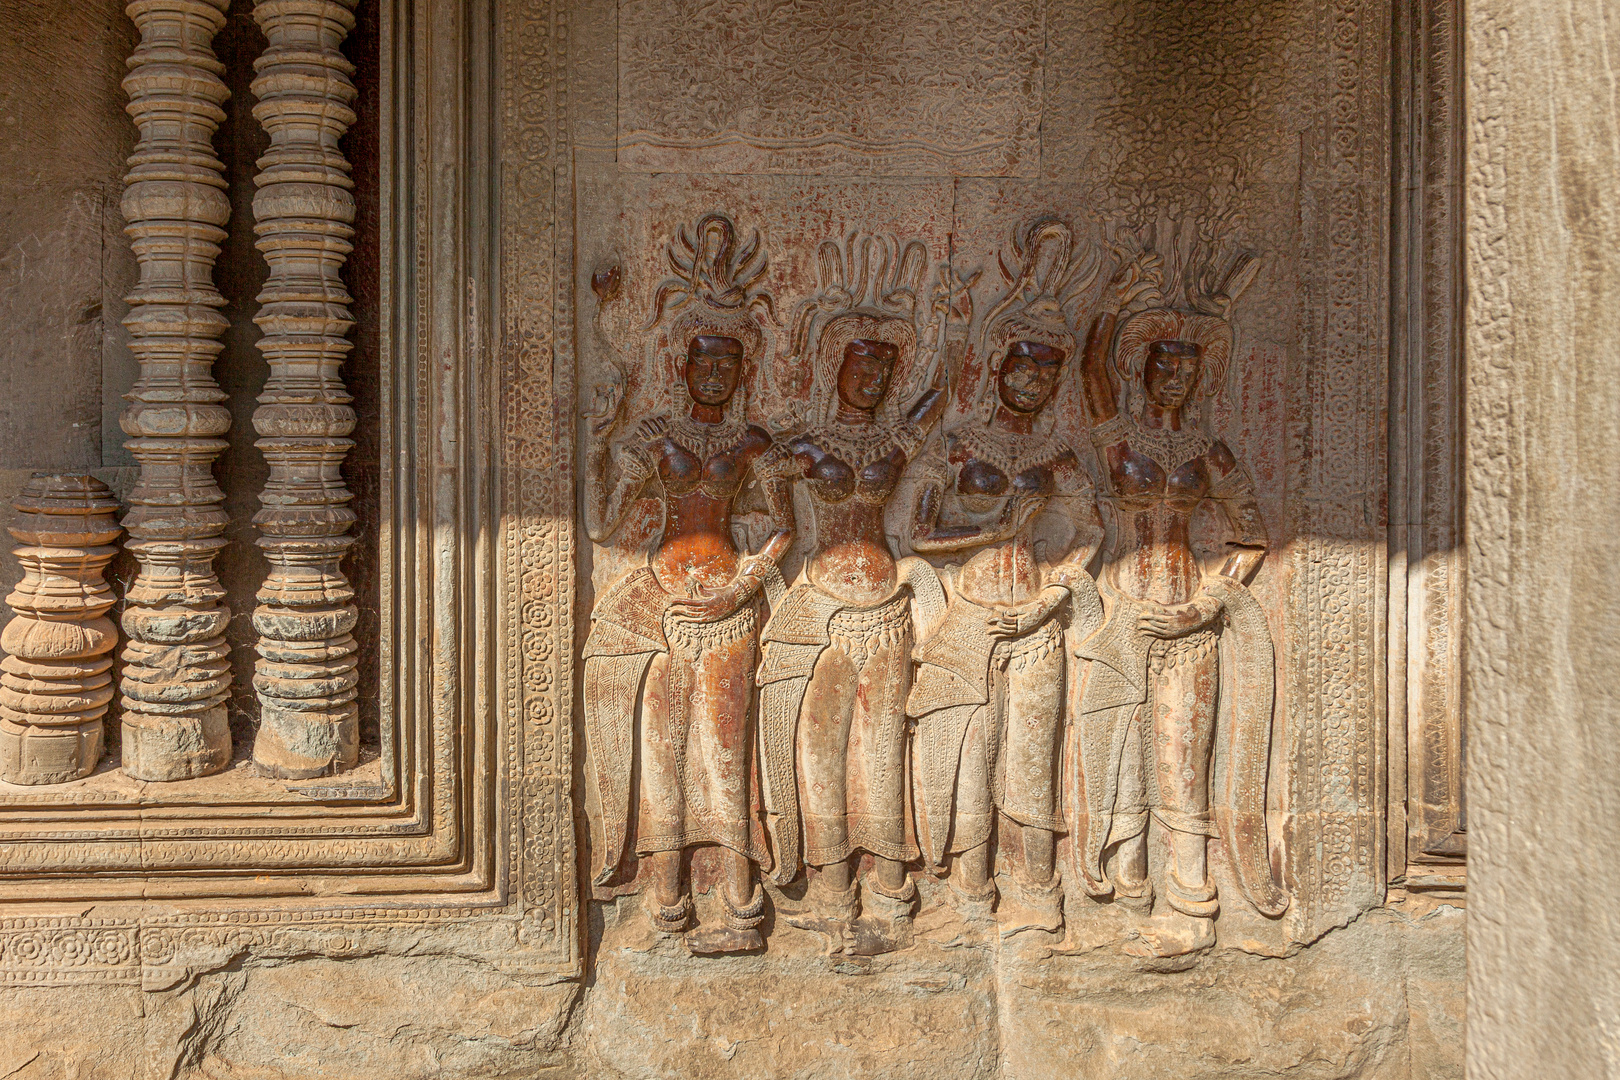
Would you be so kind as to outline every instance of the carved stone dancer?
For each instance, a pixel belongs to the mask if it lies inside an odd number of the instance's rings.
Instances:
[[[724,848],[723,925],[687,933],[687,946],[695,953],[739,952],[760,948],[765,894],[754,876],[754,863],[770,864],[761,820],[751,707],[759,620],[756,596],[793,540],[790,481],[768,476],[758,478],[775,531],[758,554],[743,556],[734,546],[731,529],[734,502],[773,443],[767,432],[745,422],[745,384],[762,359],[766,340],[751,308],[769,300],[754,289],[766,266],[757,236],[739,252],[732,222],[713,214],[670,247],[681,277],[660,289],[654,325],[673,315],[653,349],[669,382],[670,410],[642,422],[623,440],[610,443],[624,399],[615,387],[599,391],[599,408],[587,414],[587,534],[602,543],[620,526],[633,502],[649,490],[662,498],[665,524],[649,566],[629,573],[598,597],[583,656],[586,733],[604,833],[593,876],[599,885],[612,875],[627,839],[649,863],[648,913],[655,927],[675,934],[689,928],[693,905],[682,879],[682,851],[703,844]],[[639,799],[630,805],[632,761]]]
[[[1031,521],[1051,503],[1093,519],[1091,480],[1056,423],[1054,401],[1077,342],[1064,308],[1095,281],[1096,259],[1083,269],[1073,257],[1073,237],[1062,223],[1042,220],[1015,249],[1020,264],[1007,292],[988,314],[979,338],[987,372],[977,416],[946,430],[942,448],[923,466],[914,514],[912,547],[924,555],[962,554],[944,624],[916,652],[920,665],[907,709],[917,720],[919,835],[931,865],[954,855],[949,882],[973,914],[987,914],[996,895],[990,846],[997,812],[1020,826],[1024,861],[1013,873],[1018,895],[1000,906],[1003,935],[1034,928],[1056,931],[1062,924],[1060,881],[1055,862],[1055,836],[1062,828],[1056,776],[1065,696],[1063,628],[1054,617],[1073,593],[1090,608],[1096,589],[1084,567],[1095,551],[1096,528],[1084,523],[1074,531],[1081,540],[1057,566],[1045,564],[1038,553]]]
[[[840,951],[869,955],[907,946],[916,890],[904,864],[917,856],[906,830],[907,727],[904,704],[910,685],[913,599],[937,621],[945,598],[931,565],[916,557],[896,563],[883,530],[885,506],[946,401],[946,367],[934,349],[932,386],[920,358],[919,339],[932,315],[947,323],[949,288],[930,306],[926,290],[929,261],[926,245],[866,237],[847,245],[823,244],[821,263],[833,277],[795,319],[799,351],[813,365],[812,417],[776,451],[791,478],[805,481],[814,518],[814,543],[800,579],[776,605],[764,633],[759,680],[766,805],[776,859],[775,879],[784,885],[798,874],[801,812],[804,861],[817,869],[801,909],[786,914],[789,924],[829,934]],[[853,877],[862,851],[874,855],[874,868],[859,888]],[[946,327],[934,325],[927,342],[942,343]]]
[[[220,603],[226,593],[213,568],[228,518],[210,467],[225,447],[232,419],[210,369],[229,321],[217,310],[226,304],[210,279],[231,210],[222,166],[210,144],[229,92],[220,76],[224,68],[211,49],[212,36],[225,25],[228,0],[137,0],[126,9],[143,35],[123,84],[140,137],[130,161],[122,207],[141,275],[124,322],[140,372],[120,422],[141,472],[123,524],[141,571],[126,593],[121,623],[127,636],[120,682],[123,769],[138,780],[171,781],[217,773],[230,763],[232,748],[226,706],[232,680],[225,637],[231,613]]]
[[[87,475],[39,475],[30,479],[13,505],[18,515],[9,532],[25,546],[14,549],[26,575],[5,601],[16,614],[0,635],[0,646],[7,654],[0,661],[0,780],[15,784],[56,784],[81,778],[94,770],[104,746],[104,718],[113,695],[111,665],[118,632],[107,614],[116,600],[102,573],[117,551],[112,545],[121,532],[115,518],[119,503],[103,483]]]
[[[1102,587],[1107,623],[1076,650],[1092,662],[1080,708],[1081,761],[1087,788],[1087,827],[1081,854],[1083,884],[1094,896],[1112,894],[1146,909],[1153,899],[1147,845],[1150,819],[1168,832],[1169,850],[1161,888],[1167,910],[1140,927],[1125,949],[1138,956],[1176,956],[1212,946],[1218,901],[1206,860],[1207,838],[1223,834],[1245,892],[1262,912],[1279,915],[1288,902],[1272,880],[1266,845],[1264,802],[1272,700],[1272,650],[1264,616],[1243,584],[1257,569],[1268,545],[1251,478],[1227,446],[1201,430],[1199,401],[1220,387],[1232,347],[1231,327],[1225,318],[1158,307],[1131,316],[1120,333],[1112,372],[1107,362],[1121,305],[1159,292],[1157,256],[1131,259],[1115,278],[1086,344],[1083,383],[1104,483],[1101,501],[1110,536]],[[1212,499],[1231,526],[1230,552],[1217,576],[1204,579],[1189,538],[1194,511]],[[1228,830],[1212,814],[1211,784],[1220,693],[1233,694],[1233,729],[1228,733],[1225,796]],[[1221,687],[1217,649],[1231,644],[1236,686]],[[1223,309],[1238,292],[1229,279],[1219,297]]]
[[[338,141],[355,118],[352,67],[338,47],[354,25],[354,0],[257,0],[253,14],[268,39],[252,88],[259,102],[254,111],[271,140],[255,180],[255,230],[270,270],[255,321],[264,333],[257,344],[271,369],[252,420],[270,471],[254,521],[271,571],[259,591],[252,624],[259,635],[254,683],[261,711],[252,757],[260,771],[279,778],[308,778],[352,769],[359,756],[354,592],[340,567],[356,516],[340,470],[357,420],[339,370],[352,345],[346,337],[354,322],[340,271],[353,243],[354,187]]]

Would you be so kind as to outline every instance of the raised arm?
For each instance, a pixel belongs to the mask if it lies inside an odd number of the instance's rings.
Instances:
[[[1117,304],[1112,304],[1098,314],[1087,337],[1081,361],[1081,382],[1090,419],[1094,425],[1105,423],[1118,413],[1118,393],[1108,368],[1108,355],[1117,321]]]
[[[612,440],[622,406],[622,388],[617,385],[597,388],[592,409],[582,414],[586,425],[586,463],[585,505],[586,533],[593,542],[604,543],[617,530],[654,471],[653,463],[642,447],[631,445],[614,447]]]

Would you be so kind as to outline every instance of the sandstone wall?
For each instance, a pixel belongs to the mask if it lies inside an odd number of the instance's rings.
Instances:
[[[202,898],[144,889],[127,853],[67,889],[19,870],[0,937],[1,1076],[34,1077],[911,1077],[1445,1077],[1462,1075],[1462,901],[1405,894],[1386,836],[1392,777],[1386,709],[1389,327],[1392,10],[1377,0],[1171,6],[1156,1],[830,4],[824,13],[780,3],[424,5],[383,49],[380,4],[364,0],[346,51],[360,65],[361,121],[344,145],[360,182],[361,244],[345,270],[360,321],[346,379],[364,421],[344,471],[362,512],[351,575],[361,588],[367,737],[396,722],[378,699],[415,693],[467,728],[422,741],[401,786],[472,821],[433,890],[386,884],[413,871],[371,858],[337,821],[372,793],[309,789],[314,825],[268,809],[275,866],[239,861],[259,824],[239,817],[185,864],[184,822],[128,831],[211,882]],[[714,210],[764,234],[783,307],[811,291],[817,242],[857,229],[905,232],[959,269],[987,271],[1017,224],[1055,213],[1100,250],[1110,226],[1187,222],[1263,255],[1263,268],[1234,314],[1239,346],[1213,425],[1254,472],[1273,546],[1254,585],[1277,644],[1278,693],[1267,806],[1278,872],[1295,899],[1281,920],[1224,903],[1218,949],[1169,964],[1139,964],[1119,953],[1122,913],[1069,890],[1067,935],[963,937],[944,882],[921,874],[916,946],[878,957],[829,956],[817,937],[768,920],[764,954],[707,960],[649,932],[630,881],[592,896],[585,751],[573,663],[599,590],[636,557],[635,544],[573,546],[575,416],[615,353],[594,325],[593,272],[617,263],[635,303],[649,301],[672,229]],[[134,141],[117,84],[134,37],[119,8],[27,0],[0,13],[0,126],[0,210],[0,379],[0,494],[36,467],[93,470],[122,492],[133,479],[115,420],[135,371],[117,325],[134,274],[117,209],[124,159]],[[262,39],[241,0],[215,43],[234,95],[216,145],[226,163],[234,215],[218,278],[232,326],[215,370],[236,420],[218,468],[233,522],[219,567],[236,614],[238,746],[251,736],[251,595],[265,572],[248,524],[265,474],[248,419],[265,373],[251,319],[266,270],[252,246],[250,174],[263,145],[246,83]],[[380,159],[381,68],[413,49],[420,62],[409,144]],[[379,249],[383,186],[420,226],[413,252]],[[390,428],[381,424],[382,295],[391,289],[396,395]],[[175,799],[139,793],[161,815],[235,796],[221,785]],[[482,448],[499,457],[486,484],[438,465]],[[422,616],[401,628],[401,655],[382,655],[384,608]],[[714,914],[713,867],[697,858],[699,913]],[[386,512],[415,527],[390,563]],[[294,854],[323,846],[333,871],[300,871]],[[398,477],[413,469],[426,479],[402,502]],[[486,652],[451,653],[458,626]],[[410,426],[457,409],[465,426]],[[489,888],[464,899],[452,872]]]
[[[1619,642],[1612,622],[1617,414],[1613,379],[1615,210],[1615,105],[1604,73],[1615,30],[1596,9],[1577,4],[1487,3],[1469,7],[1468,360],[1469,557],[1473,568],[1467,688],[1471,724],[1469,799],[1473,824],[1469,950],[1469,1076],[1602,1075],[1615,1069],[1616,988],[1611,914],[1599,899],[1615,889],[1615,799],[1614,687],[1606,677]],[[1581,884],[1551,891],[1525,887],[1527,873]]]

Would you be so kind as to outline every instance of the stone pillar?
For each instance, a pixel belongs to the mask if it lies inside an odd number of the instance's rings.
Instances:
[[[231,678],[224,632],[230,618],[213,565],[228,520],[212,469],[232,420],[210,370],[228,323],[211,276],[230,211],[223,168],[211,145],[229,93],[210,43],[224,22],[229,0],[135,0],[126,10],[142,34],[123,85],[141,137],[132,156],[122,208],[141,274],[124,323],[141,370],[121,422],[141,471],[124,524],[141,571],[127,592],[122,624],[128,636],[121,682],[123,768],[136,779],[166,781],[202,776],[226,768],[232,755],[226,705]]]
[[[117,630],[107,615],[116,599],[102,574],[117,550],[112,545],[122,531],[115,520],[119,504],[105,485],[89,475],[56,476],[40,474],[30,480],[13,506],[18,516],[8,531],[23,545],[14,551],[26,574],[5,602],[16,614],[0,635],[0,646],[7,654],[0,661],[0,780],[15,784],[53,784],[79,779],[93,771],[103,751],[105,715],[113,695],[111,653],[117,642]]]
[[[1467,341],[1467,539],[1470,583],[1465,698],[1469,729],[1468,1070],[1479,1079],[1611,1076],[1620,1064],[1620,957],[1615,910],[1620,891],[1620,585],[1620,127],[1612,64],[1620,49],[1620,24],[1604,0],[1482,0],[1468,4]]]
[[[269,42],[256,64],[254,114],[272,139],[269,151],[260,159],[254,208],[258,246],[271,267],[255,321],[265,334],[258,344],[271,369],[253,420],[270,472],[255,520],[271,570],[253,617],[260,653],[254,682],[261,708],[253,761],[272,776],[302,779],[352,768],[357,758],[355,592],[339,568],[356,518],[340,471],[357,421],[339,371],[352,345],[346,336],[354,324],[340,271],[353,246],[353,184],[338,142],[355,119],[353,69],[338,47],[354,25],[354,0],[258,0],[253,11]]]

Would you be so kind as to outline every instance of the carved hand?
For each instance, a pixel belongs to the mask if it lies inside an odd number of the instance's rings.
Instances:
[[[1145,634],[1162,639],[1172,639],[1182,637],[1202,629],[1211,624],[1219,615],[1222,609],[1222,602],[1217,598],[1205,592],[1190,602],[1176,605],[1163,605],[1143,600],[1137,628]]]
[[[992,638],[1002,639],[1022,636],[1031,632],[1044,623],[1070,594],[1064,585],[1048,585],[1036,599],[1004,610],[1001,614],[987,620],[988,632]]]
[[[1150,293],[1156,293],[1160,290],[1162,257],[1155,253],[1134,254],[1121,250],[1117,253],[1124,263],[1116,273],[1107,291],[1105,303],[1115,313],[1127,308]]]
[[[623,383],[598,384],[593,388],[590,408],[581,411],[581,416],[586,421],[591,437],[603,438],[617,425],[623,405]]]
[[[675,601],[668,610],[678,618],[701,623],[711,623],[729,616],[746,600],[748,592],[737,580],[717,590],[702,592],[698,597]]]

